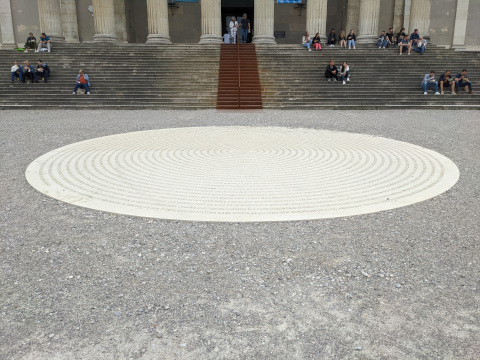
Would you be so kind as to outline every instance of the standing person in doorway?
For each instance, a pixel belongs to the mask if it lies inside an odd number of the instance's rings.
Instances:
[[[242,28],[242,39],[244,43],[247,43],[248,34],[250,33],[251,29],[250,21],[247,19],[247,15],[245,12],[243,15],[243,18],[240,23]]]
[[[230,34],[232,41],[233,39],[233,44],[236,44],[237,36],[237,29],[239,26],[238,21],[237,23],[236,19],[234,15],[232,18],[232,20],[229,25],[230,30]]]

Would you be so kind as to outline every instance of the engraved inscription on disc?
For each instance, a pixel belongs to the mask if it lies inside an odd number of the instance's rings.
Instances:
[[[431,198],[444,192],[454,185],[460,176],[455,164],[447,158],[431,150],[399,141],[367,135],[311,129],[297,129],[274,127],[196,127],[192,128],[176,128],[136,132],[97,138],[72,144],[52,151],[40,157],[30,164],[26,171],[26,179],[37,190],[56,199],[80,206],[115,213],[146,217],[181,220],[242,222],[304,220],[348,216],[369,213],[401,207]]]

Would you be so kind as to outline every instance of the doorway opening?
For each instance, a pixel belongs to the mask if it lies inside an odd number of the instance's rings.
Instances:
[[[251,42],[252,40],[253,29],[254,21],[254,0],[222,0],[221,3],[222,27],[222,35],[229,31],[229,25],[231,21],[233,16],[235,16],[237,21],[239,24],[243,18],[243,14],[247,14],[247,18],[250,22],[251,32],[248,37],[247,42]],[[237,35],[239,42],[242,42],[242,32],[241,27],[237,30]]]

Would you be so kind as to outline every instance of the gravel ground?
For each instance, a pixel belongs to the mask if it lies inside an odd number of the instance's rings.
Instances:
[[[201,111],[0,111],[1,172],[0,192],[0,359],[478,359],[480,336],[479,254],[480,212],[480,111],[281,111],[219,112]],[[85,209],[51,199],[31,188],[24,178],[25,168],[37,157],[60,146],[95,137],[133,131],[173,127],[210,125],[277,126],[318,128],[376,135],[412,143],[439,152],[454,161],[460,170],[460,179],[452,189],[430,200],[394,210],[359,216],[311,221],[268,223],[206,223],[137,218]]]

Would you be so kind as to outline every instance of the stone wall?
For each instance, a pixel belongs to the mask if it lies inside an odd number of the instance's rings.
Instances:
[[[173,16],[171,11],[169,8],[169,30],[172,43],[197,43],[200,41],[201,31],[201,9],[199,3],[176,3],[180,7],[173,10]]]
[[[77,8],[77,16],[79,39],[80,42],[86,42],[93,41],[93,37],[95,33],[94,26],[94,18],[87,8],[92,4],[92,0],[76,0]]]
[[[431,17],[430,30],[431,42],[437,45],[450,47],[452,43],[455,24],[456,8],[456,1],[446,0],[435,0],[434,6],[431,9]]]
[[[476,0],[470,0],[469,4],[469,8],[467,28],[465,42],[466,46],[476,47],[476,48],[480,47],[480,36],[479,38],[480,30],[480,1]]]
[[[380,4],[379,19],[377,33],[381,35],[381,31],[385,30],[387,32],[390,27],[393,27],[394,9],[394,5],[395,1],[393,0],[381,0]]]
[[[274,32],[285,32],[285,38],[277,38],[275,39],[278,44],[294,44],[296,43],[301,44],[302,37],[306,30],[306,10],[301,10],[301,16],[299,16],[300,10],[295,8],[296,4],[275,4],[274,11]]]
[[[16,0],[10,2],[12,10],[12,16],[14,28],[14,33],[15,39],[19,47],[23,47],[30,32],[32,32],[37,39],[38,40],[41,34],[38,9],[38,2],[31,0]]]

